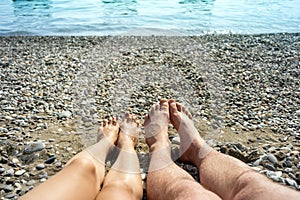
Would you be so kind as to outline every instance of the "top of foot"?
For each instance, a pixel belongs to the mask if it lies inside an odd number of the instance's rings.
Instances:
[[[145,129],[146,141],[150,149],[151,152],[156,146],[157,148],[170,145],[169,143],[168,134],[168,126],[170,117],[169,116],[169,107],[168,103],[166,99],[161,99],[159,103],[154,104],[149,111],[148,115],[145,117],[145,121],[144,123]]]
[[[193,123],[192,116],[188,110],[184,106],[172,99],[168,101],[170,109],[170,120],[175,129],[177,130],[180,137],[180,157],[181,161],[194,163],[197,162],[204,157],[210,152],[210,148],[206,143],[200,136],[196,128]]]
[[[120,126],[118,122],[116,117],[111,117],[108,119],[106,119],[101,122],[100,125],[99,130],[98,128],[97,141],[98,141],[105,137],[111,144],[115,144],[117,140]]]
[[[132,146],[135,146],[137,144],[140,132],[141,132],[140,124],[139,122],[134,115],[130,115],[129,113],[125,113],[120,124],[120,130],[118,142],[118,145],[123,143],[124,142],[130,142]]]

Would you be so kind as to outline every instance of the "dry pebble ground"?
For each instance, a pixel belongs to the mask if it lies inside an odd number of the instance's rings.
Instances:
[[[239,35],[212,35],[192,37],[74,37],[0,37],[0,67],[1,71],[0,112],[0,199],[16,199],[60,170],[70,157],[96,141],[95,130],[100,120],[111,115],[119,115],[126,111],[136,114],[140,118],[146,114],[152,104],[158,101],[161,97],[174,98],[186,104],[193,114],[200,133],[208,143],[220,152],[234,156],[275,181],[300,191],[300,44],[300,43],[300,33],[290,34]],[[142,134],[137,149],[141,163],[142,178],[146,180],[149,155]],[[170,140],[173,146],[174,161],[178,158],[178,148],[180,141],[176,132],[170,125]],[[176,161],[178,165],[194,176],[199,181],[197,168]]]

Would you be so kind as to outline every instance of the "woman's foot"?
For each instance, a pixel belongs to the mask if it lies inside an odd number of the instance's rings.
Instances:
[[[134,115],[131,115],[127,113],[125,113],[125,114],[122,121],[120,125],[120,130],[119,137],[117,143],[117,145],[120,149],[128,151],[134,151],[134,147],[135,147],[138,141],[139,135],[141,131],[140,124],[139,122]]]
[[[93,162],[98,161],[102,161],[102,165],[105,161],[106,157],[109,152],[114,146],[118,138],[119,128],[120,126],[115,117],[111,117],[108,119],[106,119],[101,122],[97,134],[97,143],[91,146],[74,156],[67,164],[68,164],[73,160],[77,158],[87,158],[93,161]],[[98,151],[99,148],[101,148],[101,152]]]
[[[112,145],[113,146],[116,142],[118,138],[118,134],[119,132],[120,126],[116,117],[111,117],[108,119],[103,120],[100,124],[100,126],[98,130],[97,136],[97,140],[98,142],[103,138],[110,142]]]
[[[181,155],[180,159],[184,162],[190,162],[196,165],[200,164],[201,160],[212,150],[201,137],[198,132],[194,125],[193,121],[192,116],[188,110],[184,106],[172,99],[168,102],[169,104],[170,116],[170,120],[175,129],[177,130],[180,137],[180,155]]]
[[[66,165],[67,166],[74,162],[85,160],[89,162],[93,167],[95,170],[96,176],[98,179],[99,184],[101,184],[104,178],[105,171],[104,173],[104,171],[105,161],[108,154],[113,148],[114,147],[118,137],[119,129],[119,123],[118,123],[116,118],[111,116],[108,120],[104,120],[100,125],[97,135],[97,136],[100,140],[95,144],[91,146],[79,153],[74,156]]]
[[[137,144],[139,135],[141,131],[140,126],[140,124],[138,120],[136,120],[136,117],[127,113],[126,113],[120,123],[120,130],[117,145],[119,153],[116,161],[112,167],[113,170],[116,170],[123,173],[122,175],[131,174],[140,174],[139,161],[137,155],[137,154],[134,148]]]

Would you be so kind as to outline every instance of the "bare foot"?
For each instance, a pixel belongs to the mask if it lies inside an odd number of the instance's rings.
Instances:
[[[139,122],[137,121],[135,116],[126,113],[123,118],[121,123],[120,124],[120,131],[117,143],[119,154],[116,161],[112,167],[112,169],[121,172],[128,174],[128,173],[133,174],[140,174],[140,167],[138,158],[134,148],[137,144],[139,135],[141,131]]]
[[[119,123],[116,121],[119,120],[115,117],[110,117],[108,120],[106,119],[101,122],[100,125],[97,135],[97,141],[99,141],[104,138],[110,142],[113,146],[115,144],[118,138],[118,135],[120,127]]]
[[[198,165],[203,158],[212,150],[201,137],[198,132],[194,125],[193,121],[192,116],[188,110],[184,106],[172,99],[168,101],[170,109],[170,119],[172,124],[177,131],[180,137],[180,155],[181,155],[180,159],[185,162],[190,162]]]
[[[136,118],[136,117],[127,113],[125,113],[125,114],[122,121],[120,125],[120,131],[118,140],[117,145],[120,148],[124,150],[133,150],[134,152],[134,147],[135,147],[138,141],[138,138],[141,131],[139,122]]]
[[[114,146],[118,137],[119,129],[119,122],[118,124],[116,117],[112,117],[107,120],[105,120],[101,123],[99,128],[97,137],[100,139],[97,143],[91,146],[74,156],[66,165],[66,166],[73,162],[74,160],[79,159],[86,159],[90,160],[94,164],[96,171],[97,176],[99,180],[103,180],[104,176],[104,167],[106,158],[109,152]]]
[[[167,146],[170,146],[170,143],[168,137],[169,112],[169,107],[168,103],[166,99],[161,99],[159,103],[154,104],[151,108],[148,114],[145,118],[145,123],[144,121],[146,140],[147,144],[149,147],[151,152],[157,150],[158,150]]]

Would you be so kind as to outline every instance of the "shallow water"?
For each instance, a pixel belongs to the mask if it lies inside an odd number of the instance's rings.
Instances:
[[[150,34],[172,34],[195,35],[211,33],[264,33],[287,32],[300,32],[300,5],[299,0],[242,0],[238,1],[226,0],[129,0],[88,0],[82,1],[70,0],[0,0],[0,35],[104,35],[129,34],[139,35]]]

